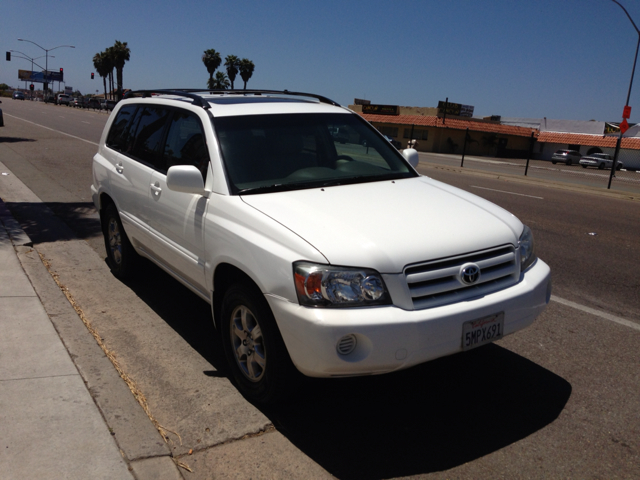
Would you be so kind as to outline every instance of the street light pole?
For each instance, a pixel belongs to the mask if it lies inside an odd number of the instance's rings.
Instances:
[[[616,0],[611,0],[616,4],[621,7],[631,22],[633,26],[638,34],[638,41],[636,49],[632,72],[627,96],[626,100],[625,107],[628,107],[635,72],[638,54],[640,47],[640,31],[631,17],[625,8]],[[608,189],[610,189],[612,181],[613,176],[615,171],[619,154],[623,133],[621,128],[620,133],[618,139],[616,143],[616,147],[608,185]]]
[[[54,50],[58,48],[66,47],[71,48],[76,48],[72,45],[61,45],[48,49],[46,49],[38,44],[32,41],[25,39],[20,39],[19,37],[18,41],[23,41],[31,43],[37,46],[45,51],[45,56],[46,60],[45,65],[45,72],[46,80],[44,84],[45,86],[45,93],[48,89],[48,81],[50,76],[48,69],[48,52]]]

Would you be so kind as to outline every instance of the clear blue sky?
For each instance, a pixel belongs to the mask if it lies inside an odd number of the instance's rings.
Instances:
[[[64,68],[66,84],[85,94],[103,90],[101,78],[91,81],[92,56],[119,41],[127,42],[132,54],[124,69],[124,88],[205,88],[208,75],[200,57],[205,49],[214,48],[224,56],[232,54],[252,60],[256,67],[247,88],[295,90],[322,94],[346,106],[356,97],[369,99],[374,103],[411,106],[436,106],[440,99],[475,106],[474,116],[498,115],[514,117],[620,121],[626,99],[638,35],[621,8],[609,0],[411,0],[379,1],[320,0],[250,1],[183,0],[77,1],[3,0],[0,9],[0,83],[18,87],[18,69],[30,69],[30,62],[16,58],[6,63],[4,51],[17,49],[34,58],[45,54],[37,46],[16,39],[29,39],[48,49],[63,44],[74,44],[76,49],[60,48],[50,52],[49,69]],[[631,122],[640,122],[640,75],[636,77],[631,97]],[[639,26],[640,0],[620,0]]]

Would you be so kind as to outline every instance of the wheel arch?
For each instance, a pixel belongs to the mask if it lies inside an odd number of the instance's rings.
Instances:
[[[262,294],[262,292],[258,285],[249,275],[239,268],[229,263],[221,263],[215,269],[213,278],[212,309],[213,319],[215,328],[219,330],[219,322],[221,311],[222,301],[228,288],[237,283],[242,283]]]

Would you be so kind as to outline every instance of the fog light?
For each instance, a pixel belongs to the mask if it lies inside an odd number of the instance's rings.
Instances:
[[[343,337],[338,341],[336,346],[337,352],[341,355],[348,355],[354,351],[357,345],[357,339],[355,335],[350,334]]]

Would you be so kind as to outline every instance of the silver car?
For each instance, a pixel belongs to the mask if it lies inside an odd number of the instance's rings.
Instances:
[[[608,169],[612,168],[613,162],[613,158],[610,154],[600,153],[594,153],[590,155],[584,157],[578,162],[583,168],[592,167],[596,167],[599,169]],[[624,167],[623,163],[618,160],[616,164],[616,170],[620,170]]]
[[[559,162],[564,163],[567,165],[571,165],[579,162],[581,158],[581,154],[577,151],[573,150],[557,150],[552,157],[551,161],[553,165]]]

